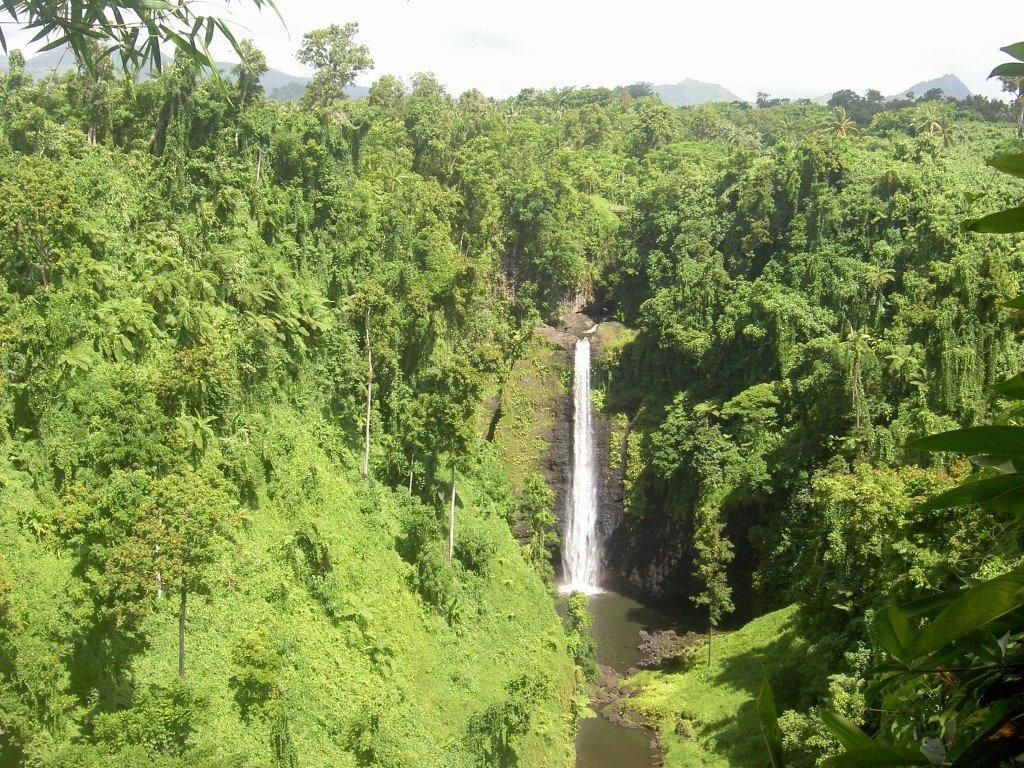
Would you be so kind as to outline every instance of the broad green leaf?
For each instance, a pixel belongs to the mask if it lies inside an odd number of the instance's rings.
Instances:
[[[993,234],[1002,234],[1015,233],[1024,231],[1024,206],[1018,206],[979,218],[963,221],[962,228],[966,231]],[[1019,66],[1024,67],[1024,63]]]
[[[1019,296],[1015,298],[1002,303],[1002,306],[1013,309],[1024,310],[1024,296]]]
[[[898,606],[902,613],[908,618],[930,617],[938,613],[959,597],[966,589],[958,589],[927,596]]]
[[[964,748],[952,764],[953,768],[986,768],[1008,762],[1020,752],[1020,742],[1014,736],[1012,730],[1009,738],[997,738],[993,737],[1007,724],[1020,717],[1024,712],[1024,705],[1019,701],[1005,699],[995,703],[989,710],[984,719],[973,731],[976,735],[973,741]]]
[[[772,768],[785,768],[785,763],[780,730],[778,725],[776,708],[771,687],[766,676],[763,676],[761,688],[756,700],[756,708],[759,725],[770,757]]]
[[[1013,474],[1017,472],[1013,457],[1003,454],[975,454],[970,456],[970,461],[978,467],[982,467],[995,469],[1001,474]]]
[[[902,766],[930,766],[931,762],[919,751],[881,744],[874,744],[869,748],[854,749],[827,759],[821,764],[827,768],[898,768]]]
[[[845,750],[868,749],[874,747],[871,739],[853,722],[829,710],[820,710],[819,715],[826,726],[836,737]]]
[[[1020,373],[1009,379],[990,386],[990,389],[995,393],[1006,397],[1024,399],[1024,375]],[[1011,306],[1009,302],[1003,306]]]
[[[1024,178],[1024,153],[1009,153],[995,156],[988,160],[987,164],[995,169],[1005,173],[1019,177]]]
[[[999,65],[990,73],[989,78],[996,77],[1017,77],[1024,76],[1024,63],[1016,62],[1012,62]]]
[[[969,634],[1008,613],[1024,605],[1024,567],[1010,572],[967,589],[929,624],[920,631],[911,651],[913,659],[935,652],[944,646]]]
[[[883,647],[895,658],[900,661],[905,662],[909,660],[909,650],[915,641],[905,614],[898,608],[891,606],[879,612],[874,619],[874,629]]]
[[[922,510],[932,510],[974,504],[989,504],[997,501],[1004,502],[1019,501],[1024,502],[1024,473],[1012,473],[964,484],[932,497],[922,505]]]
[[[1001,48],[999,49],[1019,61],[1024,62],[1024,42],[1019,42]]]
[[[924,437],[910,442],[907,446],[907,451],[944,452],[967,454],[991,454],[1003,456],[1024,456],[1024,427],[992,425],[960,429]]]

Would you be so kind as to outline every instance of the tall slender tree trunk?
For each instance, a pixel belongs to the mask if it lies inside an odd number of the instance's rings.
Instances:
[[[1016,135],[1019,139],[1024,133],[1024,89],[1018,90],[1018,107],[1019,111],[1016,129]]]
[[[451,563],[453,556],[455,536],[456,508],[456,468],[454,458],[451,468],[449,526],[448,539],[448,546],[446,554],[446,562]]]
[[[861,401],[860,359],[859,348],[854,346],[851,368],[851,403],[855,419],[855,426],[859,429],[861,425],[861,415],[860,411]]]
[[[185,636],[186,614],[186,589],[182,587],[180,595],[180,601],[178,623],[178,676],[179,680],[184,680],[185,674]]]
[[[409,463],[408,480],[408,489],[411,494],[413,490],[414,475],[415,453],[414,451],[411,455]]]
[[[373,374],[372,351],[370,345],[370,334],[369,329],[370,311],[368,307],[366,316],[365,339],[367,358],[366,412],[365,419],[364,452],[362,471],[362,478],[367,478],[369,474],[371,436],[370,425],[372,409],[372,392]]]

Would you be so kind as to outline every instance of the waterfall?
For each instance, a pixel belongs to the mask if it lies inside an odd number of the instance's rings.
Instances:
[[[571,493],[567,497],[567,520],[563,551],[564,592],[578,591],[593,593],[600,591],[598,584],[597,507],[590,388],[590,339],[586,335],[577,341],[575,349],[573,391],[574,399],[574,427],[573,460]]]

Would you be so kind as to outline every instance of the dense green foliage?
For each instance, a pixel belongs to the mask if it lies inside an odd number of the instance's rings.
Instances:
[[[716,626],[731,610],[746,568],[761,609],[799,603],[786,620],[785,650],[807,654],[777,682],[782,742],[806,766],[837,746],[811,714],[824,703],[865,719],[862,677],[883,644],[869,622],[882,607],[967,578],[991,576],[1020,563],[1020,530],[1006,508],[937,513],[920,505],[968,470],[904,448],[909,438],[986,421],[1000,408],[986,389],[1024,363],[1019,322],[999,301],[1018,293],[1024,268],[1014,239],[980,241],[961,232],[959,222],[1018,189],[981,160],[1011,142],[1007,110],[983,100],[882,104],[734,104],[672,110],[639,90],[528,91],[501,103],[471,91],[453,99],[431,75],[377,81],[364,101],[346,101],[343,88],[370,60],[349,25],[306,36],[303,56],[320,71],[302,104],[269,104],[258,89],[264,57],[244,43],[234,81],[202,79],[180,63],[146,83],[116,79],[109,67],[33,82],[16,66],[0,80],[0,548],[0,761],[42,765],[561,765],[570,761],[576,669],[594,675],[585,606],[571,604],[567,639],[549,595],[553,495],[534,472],[543,449],[541,399],[558,397],[566,384],[532,327],[583,306],[629,326],[600,352],[595,401],[612,420],[629,524],[667,514],[692,558],[684,587]],[[743,668],[744,693],[721,706],[755,706],[750,651],[780,626],[778,617],[723,645],[696,676]],[[530,355],[537,393],[506,385]],[[719,750],[753,760],[748,732]],[[688,728],[714,741],[713,724],[694,715]],[[663,700],[654,714],[675,725],[679,712]]]
[[[407,97],[383,84],[350,111],[271,106],[254,87],[262,56],[248,48],[235,86],[197,77],[181,65],[141,85],[86,73],[34,84],[17,71],[0,78],[0,445],[0,702],[0,763],[35,765],[562,765],[570,762],[575,672],[540,560],[550,543],[550,497],[534,484],[518,499],[477,428],[482,393],[512,361],[519,311],[498,277],[495,227],[502,212],[475,150],[454,161],[475,131],[473,105],[456,105],[428,77]],[[453,559],[446,563],[448,469],[459,474]],[[367,383],[371,382],[371,479],[359,479]],[[521,513],[536,534],[531,548],[517,546],[507,525]],[[451,132],[432,136],[443,119]]]
[[[765,665],[783,669],[800,663],[806,653],[806,644],[797,633],[794,606],[763,615],[741,629],[717,639],[715,654],[710,665],[702,658],[691,669],[681,672],[645,671],[631,679],[642,686],[642,694],[629,701],[629,706],[656,724],[666,751],[666,764],[673,766],[720,768],[739,765],[766,765],[764,747],[753,710]],[[810,748],[831,747],[831,742],[811,741]],[[779,685],[777,693],[785,693],[783,685]]]
[[[830,676],[844,675],[852,687],[867,668],[875,641],[869,629],[874,609],[963,578],[995,574],[1020,560],[1019,529],[1006,511],[935,512],[919,506],[926,497],[949,486],[962,467],[942,467],[904,448],[907,440],[945,427],[980,423],[995,411],[987,386],[1020,369],[1023,351],[1017,321],[999,300],[1017,293],[1023,266],[1015,240],[981,241],[960,231],[959,220],[980,209],[979,194],[1003,198],[1014,194],[1013,184],[984,166],[984,157],[1008,143],[1012,132],[973,120],[947,103],[927,103],[876,114],[867,130],[844,136],[805,104],[724,115],[725,110],[689,110],[678,121],[702,126],[712,118],[734,131],[755,121],[767,127],[772,146],[735,150],[724,141],[677,141],[645,155],[644,172],[620,234],[620,251],[602,277],[606,300],[639,333],[611,369],[606,404],[630,418],[627,512],[639,520],[652,511],[674,514],[693,544],[695,567],[690,589],[700,595],[721,593],[721,583],[702,550],[715,551],[713,532],[727,522],[738,546],[755,558],[754,591],[762,608],[798,600],[802,633],[811,643],[808,662],[800,665],[810,702],[826,694]],[[928,127],[936,109],[944,119],[943,136]]]
[[[914,601],[881,609],[874,618],[873,631],[885,653],[869,672],[869,698],[882,704],[875,739],[869,739],[855,722],[828,710],[821,718],[842,745],[843,752],[824,761],[827,766],[910,765],[948,764],[955,767],[1018,764],[1024,751],[1024,690],[1021,685],[1024,666],[1024,566],[1018,565],[991,578],[971,581],[939,591],[926,590]],[[1022,376],[1018,375],[993,385],[991,390],[1015,404],[996,416],[998,423],[956,429],[915,439],[907,449],[936,453],[950,452],[968,455],[977,471],[965,483],[930,498],[922,507],[928,512],[951,509],[954,515],[978,508],[1015,521],[1000,532],[1020,539],[1021,487],[1021,463],[1024,452],[1024,429],[1019,425]],[[1006,234],[1024,232],[1024,208],[1014,206],[963,222],[968,232]],[[991,75],[1014,78],[1024,75],[1024,45],[1023,41],[1001,49],[1015,60],[998,66]],[[988,161],[991,167],[1015,177],[1024,177],[1024,153],[1016,151],[996,155]],[[1024,309],[1024,298],[1017,296],[1002,303],[1011,310]],[[769,711],[761,722],[773,720]]]

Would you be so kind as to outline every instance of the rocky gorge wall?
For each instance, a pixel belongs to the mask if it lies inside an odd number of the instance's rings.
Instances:
[[[631,427],[623,415],[606,413],[603,399],[608,373],[614,364],[617,351],[632,338],[632,333],[618,322],[598,322],[584,313],[571,313],[555,325],[539,325],[530,344],[500,394],[501,411],[492,438],[516,486],[532,470],[540,473],[554,493],[559,535],[565,532],[567,514],[566,500],[571,479],[573,440],[572,364],[574,345],[583,332],[597,326],[593,339],[594,436],[600,483],[598,490],[598,522],[602,556],[602,582],[644,600],[682,599],[692,586],[688,578],[692,563],[692,549],[677,520],[650,507],[634,520],[624,515],[624,484],[628,460],[626,443]],[[554,553],[556,572],[560,570],[560,550]],[[491,402],[491,414],[498,404]]]

